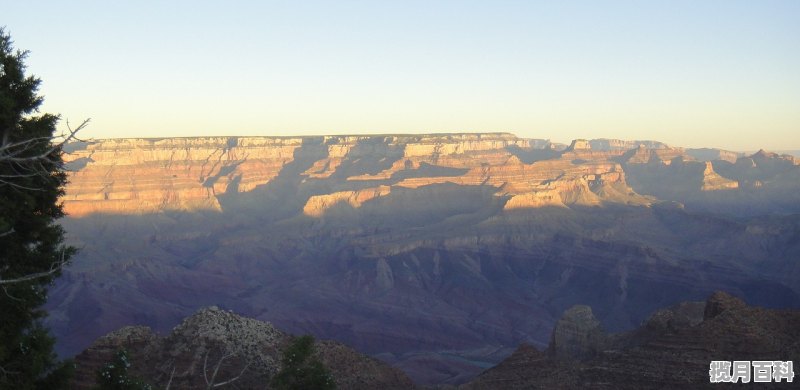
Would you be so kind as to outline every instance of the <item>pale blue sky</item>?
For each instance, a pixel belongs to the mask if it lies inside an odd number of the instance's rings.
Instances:
[[[94,121],[83,137],[140,137],[226,135],[270,135],[508,131],[524,137],[547,138],[563,143],[575,138],[657,139],[677,146],[711,146],[737,150],[770,149],[800,149],[800,1],[406,1],[0,1],[1,21],[21,49],[30,50],[29,70],[43,79],[44,108],[76,123],[88,116]]]

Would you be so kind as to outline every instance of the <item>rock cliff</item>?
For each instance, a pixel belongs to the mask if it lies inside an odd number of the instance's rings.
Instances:
[[[497,189],[496,195],[528,195],[540,198],[554,191],[561,197],[580,203],[584,199],[593,204],[600,202],[592,196],[586,197],[593,182],[625,184],[620,164],[602,159],[606,154],[580,153],[589,150],[589,141],[582,141],[585,147],[546,161],[524,163],[516,154],[547,150],[547,141],[520,139],[508,133],[411,136],[337,136],[294,138],[266,137],[241,137],[107,140],[72,145],[67,160],[72,172],[69,185],[63,199],[66,212],[75,217],[96,213],[137,214],[167,211],[221,211],[227,201],[235,203],[236,194],[251,192],[271,186],[308,186],[311,193],[303,207],[303,213],[320,218],[329,207],[341,202],[356,208],[363,202],[388,194],[391,186],[409,188],[446,183],[470,186],[491,186]],[[283,182],[289,172],[305,178],[296,183]]]
[[[759,188],[785,204],[796,200],[786,187],[796,188],[800,168],[793,157],[761,151],[748,157],[713,149],[692,149],[672,148],[656,141],[576,140],[561,152],[546,140],[524,139],[505,133],[473,134],[295,137],[221,137],[153,139],[114,139],[68,145],[67,165],[72,171],[63,201],[68,214],[77,217],[94,213],[139,214],[173,211],[220,211],[254,201],[258,192],[270,189],[278,196],[293,196],[304,203],[284,212],[286,217],[298,211],[314,217],[322,217],[329,208],[340,203],[356,208],[364,202],[385,196],[394,188],[413,188],[448,183],[464,186],[492,186],[496,196],[511,199],[509,208],[601,204],[605,202],[645,204],[651,202],[637,193],[685,203],[707,205],[717,195],[704,194],[711,191]],[[751,196],[736,191],[725,195],[726,201],[741,204]],[[613,193],[600,190],[610,186],[616,189]]]
[[[576,305],[566,311],[556,323],[552,334],[548,352],[550,356],[563,359],[565,358],[580,359],[593,356],[602,351],[606,337],[598,321],[594,316],[590,307],[583,305]]]
[[[507,359],[461,387],[465,389],[529,389],[533,388],[566,389],[592,388],[597,389],[709,388],[709,364],[715,360],[731,361],[740,360],[798,361],[800,357],[800,311],[772,310],[747,305],[742,301],[726,293],[718,292],[708,298],[706,302],[688,302],[658,311],[638,329],[622,334],[608,335],[602,350],[590,355],[584,354],[567,356],[551,353],[559,348],[551,343],[548,355],[529,345],[522,345]],[[564,318],[587,317],[586,308],[578,308],[566,313]],[[570,350],[579,350],[585,347],[585,338],[572,338]],[[770,388],[786,388],[792,386],[783,379],[783,383],[757,384]],[[554,337],[563,331],[556,327]]]

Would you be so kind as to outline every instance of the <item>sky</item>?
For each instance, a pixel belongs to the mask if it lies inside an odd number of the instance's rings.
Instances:
[[[89,117],[93,119],[82,138],[238,135],[298,135],[501,131],[565,143],[576,138],[652,139],[683,147],[716,147],[731,150],[800,149],[800,0],[660,1],[377,1],[0,1],[0,21],[20,49],[29,50],[28,72],[42,78],[43,112],[57,113],[74,125]]]

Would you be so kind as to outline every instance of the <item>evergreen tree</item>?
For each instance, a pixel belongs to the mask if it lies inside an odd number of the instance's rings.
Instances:
[[[119,350],[115,356],[114,360],[108,363],[98,370],[96,376],[97,383],[96,390],[152,390],[151,386],[138,378],[130,376],[128,372],[130,365],[128,353],[124,350]]]
[[[322,390],[335,389],[336,385],[330,372],[315,355],[314,340],[313,336],[306,335],[294,339],[283,353],[282,360],[282,368],[273,378],[271,382],[271,386],[276,389],[285,390],[298,390],[302,389],[311,390]]]
[[[26,52],[15,50],[10,36],[0,27],[0,389],[51,389],[66,388],[72,364],[58,361],[53,351],[54,340],[41,323],[46,313],[40,308],[47,300],[47,288],[73,253],[74,249],[63,244],[63,230],[54,222],[64,214],[58,200],[66,180],[62,165],[60,143],[54,143],[54,133],[58,117],[50,114],[37,114],[43,99],[37,93],[41,79],[25,75]]]

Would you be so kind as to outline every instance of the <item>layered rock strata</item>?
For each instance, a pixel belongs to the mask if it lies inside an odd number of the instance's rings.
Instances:
[[[327,208],[341,202],[356,207],[365,201],[389,194],[391,187],[416,188],[433,184],[451,183],[470,186],[492,186],[498,189],[498,195],[533,195],[544,191],[546,198],[554,191],[563,195],[572,192],[589,192],[593,182],[625,184],[622,169],[618,163],[605,159],[609,153],[590,153],[588,141],[584,141],[584,148],[547,161],[524,162],[518,157],[547,149],[550,145],[547,141],[520,139],[508,133],[411,136],[336,136],[291,138],[269,137],[239,137],[101,140],[96,142],[72,145],[67,161],[72,170],[69,185],[63,199],[67,213],[76,217],[93,213],[136,214],[166,211],[221,211],[224,206],[222,197],[249,192],[274,184],[283,184],[281,174],[293,173],[305,178],[302,182],[332,188],[309,197],[302,211],[311,216],[321,216]]]

